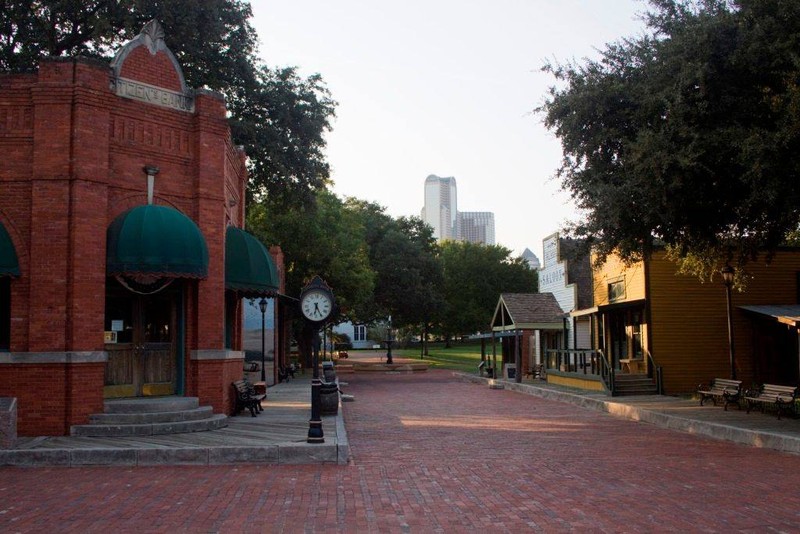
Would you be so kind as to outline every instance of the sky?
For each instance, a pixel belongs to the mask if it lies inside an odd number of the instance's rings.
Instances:
[[[338,105],[332,131],[327,134],[327,157],[332,169],[333,191],[341,197],[351,196],[381,204],[391,216],[419,216],[424,202],[424,181],[429,174],[457,179],[458,211],[494,211],[497,242],[519,256],[527,246],[541,259],[543,239],[580,215],[555,176],[561,157],[561,144],[533,110],[542,104],[555,79],[540,69],[546,62],[563,63],[598,57],[605,44],[640,34],[644,27],[640,15],[648,6],[640,0],[409,0],[390,2],[375,0],[252,0],[253,24],[260,38],[259,56],[270,67],[297,66],[301,75],[321,74]]]

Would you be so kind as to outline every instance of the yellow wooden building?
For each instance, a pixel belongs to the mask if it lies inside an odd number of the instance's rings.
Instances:
[[[798,347],[798,329],[800,315],[800,249],[782,249],[768,263],[762,258],[746,266],[750,278],[744,291],[731,290],[734,350],[732,363],[728,334],[726,287],[718,275],[714,281],[702,283],[695,277],[676,273],[676,264],[666,259],[664,251],[657,251],[650,259],[629,265],[612,256],[599,268],[593,269],[593,308],[572,311],[572,316],[591,316],[594,349],[600,349],[617,380],[637,375],[660,385],[662,393],[675,394],[694,392],[699,384],[716,377],[729,378],[734,366],[736,376],[745,385],[768,383],[798,386],[800,359]]]

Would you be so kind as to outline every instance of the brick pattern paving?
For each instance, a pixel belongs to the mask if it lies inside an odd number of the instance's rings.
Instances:
[[[346,376],[345,392],[354,394],[357,401],[343,405],[353,457],[352,465],[122,468],[0,468],[0,532],[284,532],[527,532],[531,531],[652,532],[797,531],[800,527],[800,457],[682,434],[535,397],[455,381],[448,372],[434,371],[421,374],[362,374]]]

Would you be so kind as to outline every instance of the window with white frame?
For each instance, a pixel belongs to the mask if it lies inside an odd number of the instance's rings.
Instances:
[[[366,341],[366,334],[367,332],[366,325],[354,325],[354,332],[353,341],[355,342]]]

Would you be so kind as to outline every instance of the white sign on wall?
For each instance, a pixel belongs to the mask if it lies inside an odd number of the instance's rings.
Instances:
[[[566,274],[563,262],[558,262],[557,254],[558,248],[558,233],[546,239],[543,243],[544,253],[544,266],[539,273],[539,288],[540,292],[554,292],[555,289],[564,287]]]

